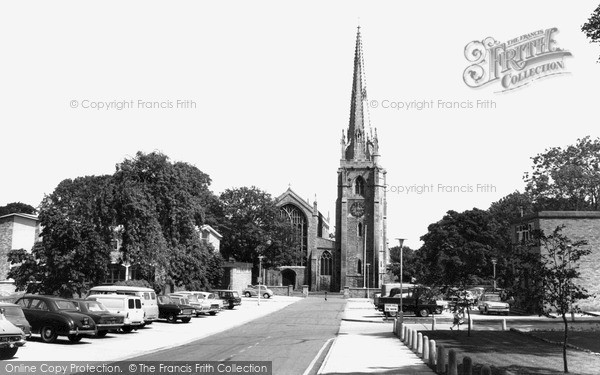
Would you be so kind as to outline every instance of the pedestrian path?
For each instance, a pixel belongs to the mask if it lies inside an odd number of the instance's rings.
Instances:
[[[435,374],[419,357],[404,345],[392,332],[393,326],[391,322],[383,322],[382,315],[374,309],[372,301],[367,299],[349,299],[345,311],[338,335],[331,347],[320,369],[318,374],[367,374],[371,373],[378,374]]]

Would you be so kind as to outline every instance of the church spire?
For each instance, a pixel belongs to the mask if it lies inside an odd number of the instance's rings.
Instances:
[[[362,52],[362,43],[361,39],[360,26],[358,26],[357,32],[354,63],[354,68],[351,101],[350,119],[346,143],[345,160],[368,160],[370,155],[367,149],[368,136],[365,132],[364,121],[364,113],[366,97],[366,84],[364,81],[364,62]]]

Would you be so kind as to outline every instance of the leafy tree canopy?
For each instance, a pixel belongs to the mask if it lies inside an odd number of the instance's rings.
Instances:
[[[581,29],[584,33],[588,39],[589,38],[591,43],[600,43],[600,4],[594,11],[591,15],[587,22],[583,25]]]
[[[13,202],[4,206],[0,206],[0,216],[2,216],[14,213],[36,214],[36,209],[30,205],[20,202]]]

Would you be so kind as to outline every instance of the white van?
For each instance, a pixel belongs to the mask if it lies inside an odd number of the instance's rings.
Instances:
[[[120,328],[125,332],[130,332],[134,329],[142,327],[144,323],[144,311],[142,307],[142,300],[138,296],[113,294],[91,294],[86,299],[100,302],[111,312],[120,315],[124,317],[124,325]]]
[[[159,315],[159,311],[156,298],[156,294],[154,290],[150,288],[129,286],[121,286],[110,285],[106,286],[97,286],[90,289],[87,295],[109,294],[132,295],[140,297],[142,302],[142,307],[144,311],[144,325],[150,324],[154,321],[158,320]]]

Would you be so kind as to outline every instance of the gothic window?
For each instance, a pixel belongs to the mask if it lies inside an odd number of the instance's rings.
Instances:
[[[302,211],[296,206],[292,204],[288,204],[280,207],[280,213],[281,217],[288,220],[292,226],[294,235],[294,239],[298,246],[293,257],[294,261],[291,266],[305,266],[305,256],[307,253],[307,243],[308,225],[306,217]]]
[[[363,235],[363,225],[362,223],[358,223],[358,228],[357,232],[359,237],[362,237]]]
[[[354,191],[356,195],[364,196],[365,194],[365,183],[364,179],[360,176],[356,178],[355,183],[355,187]]]
[[[321,269],[320,275],[323,276],[331,276],[333,267],[332,266],[332,257],[330,252],[326,251],[321,255],[320,261]]]
[[[357,262],[357,272],[358,274],[362,274],[362,261],[359,259]]]

